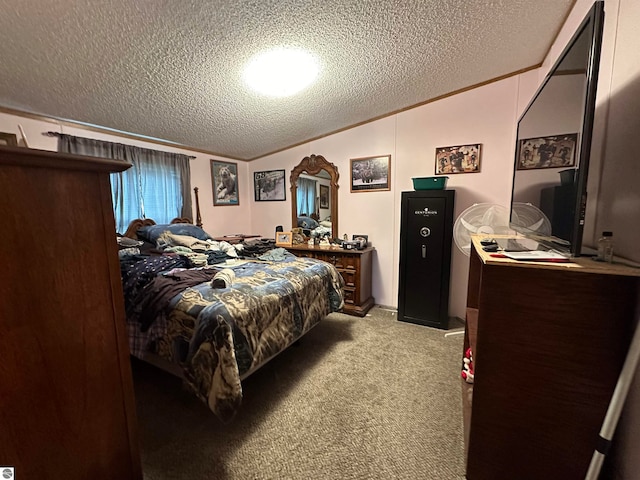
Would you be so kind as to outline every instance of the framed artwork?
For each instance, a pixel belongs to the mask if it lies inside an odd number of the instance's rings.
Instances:
[[[517,156],[517,170],[521,170],[566,167],[570,167],[575,165],[575,158],[577,139],[578,133],[556,135],[519,140]]]
[[[276,237],[275,242],[277,246],[292,246],[292,232],[288,231],[290,232],[276,232]]]
[[[464,145],[444,147],[440,147],[436,148],[435,171],[435,175],[445,175],[461,173],[476,173],[480,171],[481,144],[472,144],[468,145]]]
[[[255,201],[282,201],[286,200],[285,178],[285,169],[277,170],[254,172],[254,197]]]
[[[351,192],[384,191],[390,190],[390,169],[391,155],[379,156],[350,159],[351,181]]]
[[[7,133],[3,132],[0,132],[0,146],[17,146],[17,136],[14,134]]]
[[[330,190],[328,185],[322,185],[321,183],[320,188],[320,199],[319,204],[320,202],[320,208],[328,209],[330,205],[329,202],[329,194]]]
[[[239,200],[237,174],[237,164],[233,163],[211,160],[211,169],[213,192],[213,206],[239,205]]]

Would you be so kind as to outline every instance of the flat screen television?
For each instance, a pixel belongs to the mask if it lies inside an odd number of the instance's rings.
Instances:
[[[597,0],[551,69],[518,121],[510,214],[510,227],[536,243],[536,248],[556,250],[571,256],[583,255],[582,240],[587,202],[587,186],[598,73],[604,21],[604,2]]]

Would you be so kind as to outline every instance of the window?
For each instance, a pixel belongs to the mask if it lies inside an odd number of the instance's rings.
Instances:
[[[158,163],[150,163],[142,161],[123,172],[111,174],[112,196],[117,232],[123,233],[131,221],[137,218],[150,218],[160,224],[168,224],[174,218],[182,216],[183,201],[182,197],[180,173],[175,166],[166,162]]]
[[[166,223],[177,217],[192,217],[189,161],[191,157],[181,154],[152,150],[133,146],[50,132],[58,136],[58,151],[60,152],[123,160],[132,166],[123,172],[111,174],[112,198],[117,232],[124,233],[131,221],[137,218],[149,218],[161,224]]]
[[[316,211],[315,205],[317,182],[311,179],[299,176],[297,186],[297,208],[298,216],[303,215],[308,216]]]

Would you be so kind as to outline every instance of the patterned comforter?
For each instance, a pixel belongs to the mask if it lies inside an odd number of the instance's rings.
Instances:
[[[236,265],[223,267],[232,269],[235,277],[231,285],[224,288],[213,288],[210,281],[191,286],[173,296],[153,324],[143,322],[145,329],[153,335],[146,347],[168,360],[181,365],[188,386],[224,422],[230,421],[238,411],[242,396],[241,379],[297,340],[327,315],[343,307],[343,279],[333,265],[310,258],[299,258],[288,253],[284,261],[267,262],[255,260],[241,261]],[[139,354],[136,336],[140,334],[141,324],[138,317],[129,324],[132,354]],[[125,281],[125,304],[129,299],[128,320],[135,308],[127,291]],[[223,268],[206,269],[212,274]],[[146,302],[137,294],[138,305]]]

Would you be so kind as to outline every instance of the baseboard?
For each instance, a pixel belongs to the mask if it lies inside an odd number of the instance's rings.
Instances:
[[[373,306],[376,308],[378,308],[384,310],[393,312],[397,312],[397,308],[392,306],[389,306],[377,304]]]

